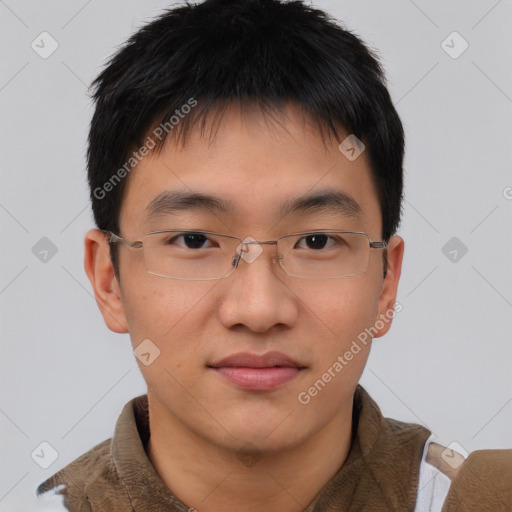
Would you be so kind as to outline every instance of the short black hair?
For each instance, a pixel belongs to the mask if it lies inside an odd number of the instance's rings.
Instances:
[[[137,161],[137,149],[146,146],[159,151],[167,138],[172,137],[184,144],[188,133],[211,112],[218,113],[230,103],[257,104],[266,112],[279,111],[290,101],[301,107],[318,125],[322,133],[341,141],[339,128],[356,136],[365,143],[382,215],[382,238],[388,241],[400,224],[403,183],[404,132],[401,122],[389,95],[383,70],[374,51],[370,49],[355,35],[327,14],[300,1],[260,0],[207,0],[197,4],[186,4],[167,10],[136,32],[111,58],[91,86],[95,109],[89,132],[87,158],[89,187],[94,219],[99,229],[119,233],[119,219],[126,177]],[[118,280],[119,276],[117,244],[110,244],[111,258]],[[157,126],[165,126],[158,137],[151,135]]]

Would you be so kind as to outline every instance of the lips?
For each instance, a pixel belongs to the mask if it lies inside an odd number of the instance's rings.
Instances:
[[[290,367],[301,368],[301,365],[283,353],[277,352],[268,352],[262,355],[247,353],[240,353],[229,356],[217,362],[212,363],[210,366],[215,368],[226,367],[268,368],[275,367]]]
[[[305,367],[300,364],[285,354],[278,352],[268,352],[262,355],[247,353],[240,353],[229,356],[213,363],[207,366],[222,377],[239,388],[250,391],[266,391],[274,389],[283,385],[298,376]]]

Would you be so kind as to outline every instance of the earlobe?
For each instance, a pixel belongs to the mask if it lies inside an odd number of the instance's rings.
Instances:
[[[398,286],[400,277],[404,251],[404,241],[399,235],[394,235],[389,240],[386,258],[386,274],[384,278],[378,304],[378,316],[375,324],[378,331],[374,337],[381,337],[388,332],[391,326],[392,321],[398,308],[396,308],[396,299]]]
[[[110,253],[108,239],[102,231],[97,229],[92,229],[85,235],[84,244],[84,267],[93,288],[97,304],[109,329],[118,333],[128,333],[128,328],[121,298],[121,292],[114,271],[110,257]]]

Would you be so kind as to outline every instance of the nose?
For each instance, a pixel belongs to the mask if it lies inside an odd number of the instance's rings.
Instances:
[[[298,318],[298,303],[297,299],[285,281],[286,277],[277,260],[275,245],[244,244],[240,251],[237,269],[224,282],[225,289],[222,295],[223,299],[219,308],[219,315],[221,323],[227,328],[233,328],[237,326],[244,326],[254,332],[263,333],[273,328],[292,327]]]

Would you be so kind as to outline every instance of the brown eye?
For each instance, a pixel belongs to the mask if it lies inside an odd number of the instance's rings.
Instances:
[[[327,235],[321,234],[313,234],[306,237],[305,236],[306,243],[309,249],[324,249],[327,243],[329,238]]]
[[[192,249],[200,249],[205,247],[204,244],[209,240],[207,236],[201,233],[187,232],[189,233],[183,233],[168,239],[165,242],[166,245],[177,245],[185,248]],[[178,243],[177,241],[181,241]]]
[[[301,238],[298,243],[301,248],[315,250],[317,251],[325,249],[332,246],[333,242],[333,238],[323,233],[311,233]]]

